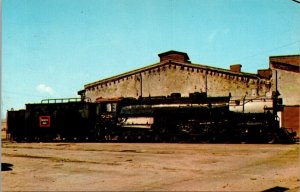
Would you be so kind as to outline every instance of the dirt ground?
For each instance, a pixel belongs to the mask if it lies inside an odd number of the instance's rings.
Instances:
[[[270,189],[281,191],[299,191],[299,145],[265,145],[243,144],[179,144],[103,143],[15,143],[3,142],[2,147],[2,191],[9,191],[262,191]]]

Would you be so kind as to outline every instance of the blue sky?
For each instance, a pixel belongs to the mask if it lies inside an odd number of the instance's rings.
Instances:
[[[45,98],[77,97],[77,91],[82,90],[85,84],[151,64],[159,61],[157,54],[170,50],[175,50],[188,53],[190,60],[194,63],[204,64],[217,67],[228,68],[230,64],[241,63],[243,71],[256,73],[257,69],[268,68],[268,60],[270,55],[281,55],[300,54],[300,4],[290,0],[142,0],[2,0],[2,117],[5,116],[6,110],[12,108],[19,109],[25,107],[25,103],[33,103]]]

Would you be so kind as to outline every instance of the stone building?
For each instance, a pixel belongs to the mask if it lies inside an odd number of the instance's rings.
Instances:
[[[287,55],[283,56],[273,56],[269,57],[269,66],[272,72],[272,76],[271,80],[272,84],[272,90],[276,90],[276,86],[279,92],[280,96],[283,100],[283,104],[284,106],[279,118],[281,118],[282,127],[290,128],[298,132],[299,136],[300,120],[300,55]]]
[[[191,93],[196,92],[207,92],[207,96],[226,96],[230,95],[233,97],[241,98],[245,96],[254,98],[270,94],[271,83],[269,70],[260,70],[258,74],[245,73],[241,71],[242,65],[239,64],[231,65],[229,69],[223,69],[200,64],[192,63],[186,53],[175,51],[170,51],[159,54],[160,62],[138,69],[125,73],[84,85],[85,95],[93,101],[99,98],[128,97],[133,97],[137,98],[141,96],[145,97],[150,96],[167,96],[173,93],[181,93],[182,96],[187,96]]]
[[[284,109],[280,115],[282,126],[299,131],[300,79],[299,71],[300,65],[300,55],[282,56],[270,56],[269,69],[259,69],[256,74],[243,72],[241,63],[232,65],[227,69],[218,68],[201,64],[192,63],[186,53],[172,50],[159,54],[159,62],[151,65],[108,78],[84,85],[84,90],[77,92],[81,95],[83,94],[93,102],[98,98],[132,97],[137,98],[141,96],[145,97],[152,96],[167,96],[173,93],[181,93],[181,96],[189,96],[190,93],[199,92],[206,92],[208,96],[226,96],[230,95],[233,99],[240,100],[244,98],[250,99],[265,98],[271,98],[277,87],[283,101]]]

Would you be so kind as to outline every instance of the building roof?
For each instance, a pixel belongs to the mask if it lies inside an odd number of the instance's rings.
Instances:
[[[292,55],[277,55],[269,56],[269,58],[274,58],[287,57],[300,57],[300,54],[296,54]]]
[[[241,76],[250,78],[255,79],[259,79],[258,75],[250,73],[240,72],[234,72],[227,69],[224,69],[215,67],[207,66],[209,65],[196,64],[171,60],[166,60],[168,61],[164,61],[150,65],[137,69],[124,73],[114,76],[97,81],[87,84],[84,87],[85,89],[90,88],[96,86],[100,84],[109,82],[124,78],[128,76],[129,76],[137,74],[150,70],[161,67],[167,65],[171,65],[169,64],[181,66],[189,68],[204,70],[221,73],[238,76]],[[175,51],[169,51],[169,52],[161,53],[162,54],[170,53],[170,52],[174,53],[174,52],[179,53]],[[181,53],[183,52],[178,52]]]
[[[289,71],[300,72],[300,55],[281,55],[279,56],[270,56],[269,58],[270,64],[270,68],[275,68]]]

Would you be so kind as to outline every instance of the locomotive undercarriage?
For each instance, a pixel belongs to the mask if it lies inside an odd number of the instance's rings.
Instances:
[[[154,142],[199,143],[294,143],[294,134],[283,128],[278,128],[275,130],[266,130],[266,127],[262,126],[246,125],[235,126],[212,123],[196,123],[196,121],[188,122],[180,121],[176,123],[165,124],[162,126],[158,125],[154,125],[151,129],[123,127],[103,126],[99,125],[92,133],[86,134],[57,134],[53,131],[49,131],[39,132],[39,134],[23,133],[16,135],[14,135],[12,139],[16,141],[33,142],[49,142],[53,141],[66,142]]]

